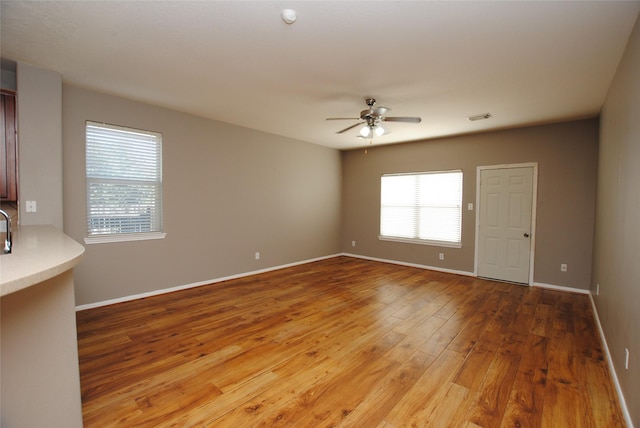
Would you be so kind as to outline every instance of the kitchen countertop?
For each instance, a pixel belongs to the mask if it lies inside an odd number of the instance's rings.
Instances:
[[[0,281],[1,297],[34,285],[56,276],[72,268],[77,265],[85,251],[84,247],[53,226],[47,225],[38,225],[36,226],[19,226],[13,233],[13,244],[12,253],[0,255]]]

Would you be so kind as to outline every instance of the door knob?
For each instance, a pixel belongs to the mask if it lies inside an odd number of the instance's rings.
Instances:
[[[524,235],[525,238],[528,238],[529,236],[529,234],[525,232]]]

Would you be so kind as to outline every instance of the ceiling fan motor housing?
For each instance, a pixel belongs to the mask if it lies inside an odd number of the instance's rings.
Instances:
[[[422,119],[418,117],[385,117],[385,114],[391,109],[381,106],[373,108],[376,102],[376,98],[366,98],[365,100],[370,109],[361,110],[359,118],[361,122],[357,123],[337,132],[339,134],[347,131],[363,123],[366,125],[361,132],[361,137],[366,130],[367,135],[373,135],[374,128],[378,136],[387,134],[389,132],[380,126],[380,122],[387,121],[400,122],[419,123]],[[326,120],[352,120],[352,118],[330,118]],[[370,127],[370,131],[365,129]]]

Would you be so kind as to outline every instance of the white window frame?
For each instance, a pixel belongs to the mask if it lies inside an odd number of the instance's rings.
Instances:
[[[162,134],[155,132],[96,122],[86,121],[86,186],[87,220],[86,224],[87,236],[83,241],[87,244],[162,239],[167,235],[163,232],[162,211]],[[107,189],[111,186],[118,189],[114,196],[123,200],[123,204],[115,204],[98,196],[98,189]],[[141,201],[142,196],[148,199]],[[104,225],[100,229],[97,224]]]
[[[462,230],[463,170],[449,170],[411,173],[383,174],[381,178],[380,205],[380,240],[436,246],[458,248],[462,248]],[[440,234],[436,233],[424,223],[429,220],[421,221],[421,217],[427,210],[436,211],[455,210],[456,214],[453,218],[454,226],[451,227],[450,234],[456,234],[455,239],[451,236],[447,239],[433,238]],[[440,175],[440,178],[446,178],[445,175],[450,175],[454,182],[455,187],[454,194],[439,195],[421,188],[419,183],[437,177],[433,175]],[[407,188],[412,192],[390,192],[388,187],[385,187],[385,178],[393,179],[394,176],[407,183]],[[390,212],[394,209],[408,221],[404,223],[392,223],[393,216]],[[405,231],[397,233],[399,229],[404,227]],[[395,228],[396,234],[389,230]],[[423,176],[426,180],[419,178]],[[388,181],[387,185],[392,182]]]

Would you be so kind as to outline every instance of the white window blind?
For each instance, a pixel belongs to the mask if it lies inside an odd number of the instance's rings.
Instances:
[[[462,200],[462,190],[463,176],[462,171],[447,171],[410,174],[393,174],[383,175],[381,179],[381,205],[380,238],[430,244],[459,246],[461,242]]]
[[[88,243],[113,240],[150,239],[165,236],[162,232],[162,135],[157,133],[92,122],[86,122],[86,171],[87,193],[87,219]],[[92,237],[106,238],[91,242]]]

